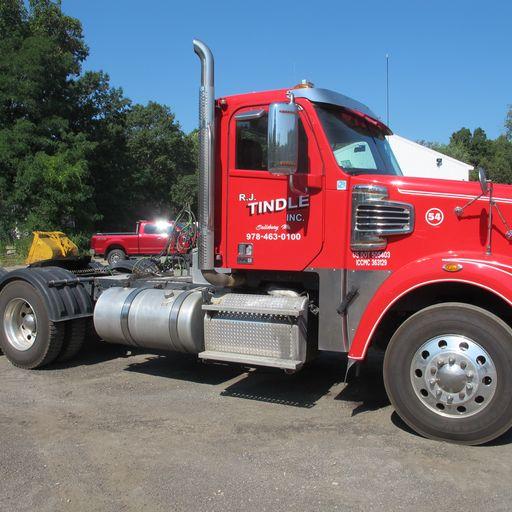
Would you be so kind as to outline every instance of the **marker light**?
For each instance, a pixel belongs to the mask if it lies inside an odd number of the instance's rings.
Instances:
[[[303,79],[299,84],[295,85],[292,89],[298,89],[309,88],[313,88],[314,86],[315,85],[311,82],[305,79]]]
[[[462,270],[463,266],[461,264],[457,263],[447,263],[442,266],[442,269],[448,272],[457,272],[461,270]]]

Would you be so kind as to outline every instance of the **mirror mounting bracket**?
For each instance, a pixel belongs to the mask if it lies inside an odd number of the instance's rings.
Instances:
[[[505,218],[493,196],[493,184],[492,180],[488,179],[484,170],[480,167],[479,172],[479,180],[482,192],[481,194],[472,199],[462,206],[457,206],[454,210],[455,215],[460,219],[463,216],[465,209],[485,195],[489,197],[489,208],[487,232],[486,255],[492,255],[492,238],[493,216],[494,208],[506,229],[505,237],[508,241],[512,241],[512,230],[509,224]]]
[[[297,188],[294,182],[294,176],[295,175],[291,174],[288,177],[288,183],[290,191],[294,194],[299,195],[309,194],[309,189],[307,186],[303,189]]]

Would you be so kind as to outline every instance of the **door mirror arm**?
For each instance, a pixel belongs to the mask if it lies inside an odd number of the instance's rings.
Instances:
[[[308,187],[307,186],[302,189],[299,188],[295,185],[294,180],[294,176],[295,175],[291,174],[288,177],[288,185],[290,190],[293,194],[300,195],[308,195],[310,191]]]

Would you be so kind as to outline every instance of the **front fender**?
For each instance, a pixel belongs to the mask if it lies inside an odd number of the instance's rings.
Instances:
[[[349,351],[349,357],[354,360],[362,360],[365,356],[375,330],[387,312],[397,301],[408,293],[425,285],[442,282],[457,282],[469,284],[489,291],[500,297],[512,306],[512,259],[500,256],[498,262],[494,256],[487,256],[480,253],[467,253],[454,255],[435,255],[412,262],[393,272],[378,289],[365,310],[361,318]],[[448,272],[442,268],[448,263],[458,263],[462,268],[456,272]]]

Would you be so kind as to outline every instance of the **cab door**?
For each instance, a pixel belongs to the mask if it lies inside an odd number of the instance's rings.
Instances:
[[[233,268],[285,270],[304,270],[321,250],[324,236],[323,164],[310,122],[304,109],[300,112],[299,131],[299,170],[292,178],[271,174],[267,169],[267,147],[268,105],[257,105],[237,110],[229,121],[229,135],[227,200],[227,266]]]

